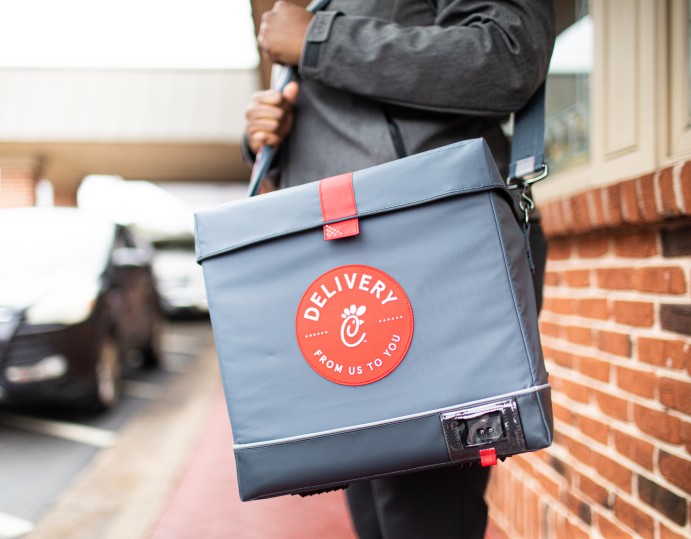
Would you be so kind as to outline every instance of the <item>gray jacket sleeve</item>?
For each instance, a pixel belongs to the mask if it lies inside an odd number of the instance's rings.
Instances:
[[[434,23],[423,26],[412,26],[384,20],[325,11],[316,14],[308,30],[299,67],[301,77],[383,102],[432,111],[482,115],[506,114],[521,108],[545,78],[554,41],[554,17],[552,0],[437,0]]]

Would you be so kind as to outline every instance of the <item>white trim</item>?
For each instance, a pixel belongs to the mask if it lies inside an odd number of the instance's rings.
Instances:
[[[31,432],[47,435],[76,442],[95,447],[105,448],[115,445],[117,437],[117,433],[112,431],[96,427],[59,421],[41,419],[37,418],[7,413],[0,413],[0,424]]]
[[[512,397],[538,392],[550,388],[550,384],[545,384],[526,389],[495,396],[491,398],[468,402],[433,410],[372,422],[313,433],[293,436],[273,440],[243,444],[233,444],[233,450],[237,450],[274,445],[319,437],[329,435],[350,432],[383,425],[409,420],[441,413],[463,407],[473,406],[484,403],[488,403]]]

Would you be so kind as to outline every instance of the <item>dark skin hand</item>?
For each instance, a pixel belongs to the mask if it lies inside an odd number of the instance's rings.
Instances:
[[[274,4],[273,10],[264,13],[258,35],[258,43],[261,50],[272,62],[287,65],[295,65],[299,63],[301,53],[308,27],[314,15],[299,6],[280,0]]]
[[[246,110],[246,120],[245,133],[251,150],[256,154],[264,145],[277,146],[290,131],[293,121],[293,107],[297,99],[298,91],[298,83],[290,82],[282,92],[275,90],[267,90],[254,93]],[[307,30],[313,15],[302,7],[280,0],[274,4],[273,9],[263,15],[258,35],[258,44],[263,54],[273,62],[288,65],[298,65]]]

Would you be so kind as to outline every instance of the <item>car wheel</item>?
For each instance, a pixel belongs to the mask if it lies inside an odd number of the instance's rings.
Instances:
[[[141,367],[146,368],[155,368],[160,365],[161,357],[161,345],[163,329],[163,323],[162,316],[158,310],[152,317],[150,333],[147,343],[141,351],[142,355],[142,360]]]
[[[98,355],[94,364],[94,376],[92,390],[89,399],[91,406],[99,411],[110,409],[119,401],[121,390],[121,366],[120,355],[117,343],[112,336],[105,336],[102,341],[99,350]]]

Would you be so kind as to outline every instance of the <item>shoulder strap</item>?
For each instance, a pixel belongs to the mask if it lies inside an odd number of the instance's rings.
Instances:
[[[512,146],[511,163],[509,169],[509,183],[540,173],[546,173],[546,168],[544,162],[544,136],[545,114],[545,83],[543,83],[523,108],[515,114]]]

